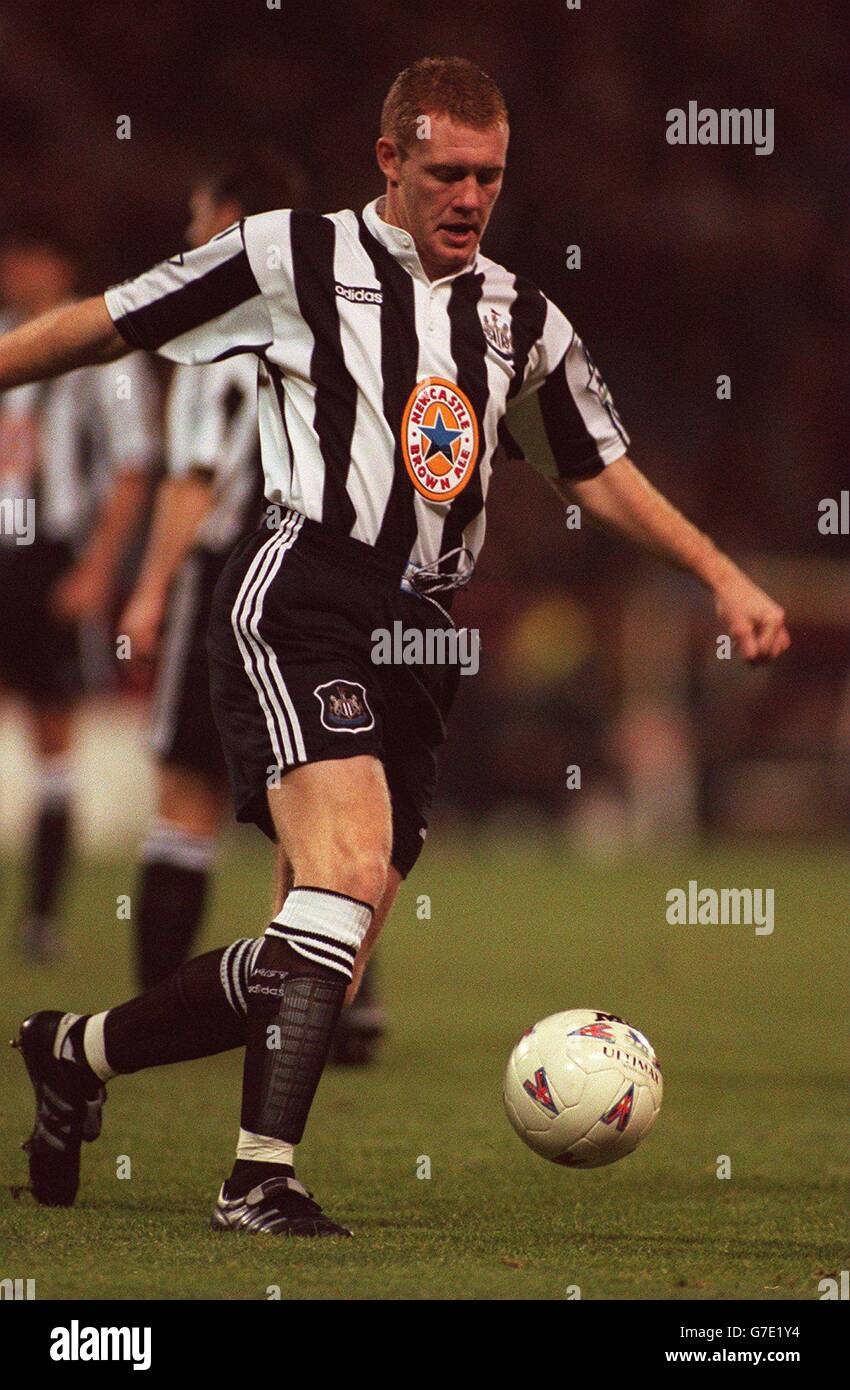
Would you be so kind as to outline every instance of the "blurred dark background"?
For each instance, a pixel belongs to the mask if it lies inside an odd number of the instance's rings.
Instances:
[[[349,4],[254,0],[86,0],[45,6],[5,1],[0,6],[0,230],[32,217],[58,221],[82,248],[88,289],[123,278],[181,247],[187,194],[201,166],[253,143],[278,148],[303,202],[322,210],[361,205],[382,191],[372,155],[382,99],[396,72],[421,55],[457,53],[477,60],[504,89],[513,123],[507,180],[484,250],[538,283],[564,309],[593,350],[632,436],[632,455],[652,480],[735,557],[750,562],[788,608],[796,644],[775,672],[747,673],[716,659],[710,604],[690,582],[667,575],[595,533],[567,531],[558,504],[531,470],[508,464],[491,489],[490,535],[477,578],[458,611],[483,632],[482,674],[462,682],[457,721],[445,766],[445,805],[468,816],[500,815],[507,807],[570,829],[588,847],[710,826],[799,831],[835,823],[846,815],[850,704],[846,674],[850,642],[841,558],[848,538],[820,533],[818,503],[847,489],[847,201],[846,7],[836,2],[583,0],[579,11],[560,1],[410,5],[364,0]],[[775,109],[775,152],[761,157],[751,147],[669,146],[665,113],[691,100],[703,106]],[[582,812],[565,781],[570,764],[582,768]],[[716,399],[716,377],[731,376],[731,400]],[[566,268],[570,245],[581,247],[581,270]],[[132,139],[116,138],[116,121],[130,116]]]

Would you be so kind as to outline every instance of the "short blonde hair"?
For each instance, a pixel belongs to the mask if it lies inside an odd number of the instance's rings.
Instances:
[[[446,114],[457,122],[478,129],[484,129],[497,124],[508,126],[508,114],[504,99],[496,83],[473,62],[460,57],[423,58],[401,72],[394,81],[383,104],[380,135],[392,138],[403,153],[417,136],[420,118],[424,115]]]

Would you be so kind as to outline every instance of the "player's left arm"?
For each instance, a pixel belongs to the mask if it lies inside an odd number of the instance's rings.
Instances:
[[[591,477],[583,479],[552,479],[552,484],[567,503],[578,503],[584,516],[669,564],[694,575],[713,595],[716,611],[743,658],[752,663],[772,661],[791,645],[783,609],[652,486],[625,454]]]

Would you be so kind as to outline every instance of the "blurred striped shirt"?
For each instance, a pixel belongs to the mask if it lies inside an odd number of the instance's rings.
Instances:
[[[195,544],[220,555],[229,551],[242,536],[255,528],[260,520],[263,496],[257,411],[257,365],[250,357],[240,355],[203,367],[178,366],[172,378],[167,399],[165,440],[167,470],[174,476],[185,476],[195,469],[211,476],[212,505],[196,533]]]

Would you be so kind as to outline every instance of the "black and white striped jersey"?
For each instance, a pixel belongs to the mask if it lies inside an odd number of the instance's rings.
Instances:
[[[31,500],[35,501],[36,539],[61,540],[76,544],[82,540],[98,502],[115,472],[144,470],[152,466],[159,456],[158,390],[151,366],[142,353],[135,353],[117,362],[103,366],[82,368],[52,380],[14,388],[0,396],[0,499]]]
[[[257,411],[258,367],[255,357],[240,355],[203,367],[177,366],[170,384],[166,409],[166,466],[173,476],[184,476],[196,468],[212,474],[213,502],[196,535],[196,544],[219,555],[230,551],[240,537],[256,527],[260,519],[263,495]]]
[[[276,211],[246,218],[194,252],[181,254],[106,292],[107,309],[127,343],[185,363],[211,362],[249,351],[260,358],[259,421],[267,500],[369,544],[399,566],[429,564],[462,546],[475,558],[483,542],[485,497],[504,423],[539,468],[567,478],[591,477],[625,452],[628,441],[602,379],[566,317],[537,288],[480,254],[461,272],[429,282],[410,234],[381,220],[379,199],[359,214],[348,210],[326,216],[304,211]]]

